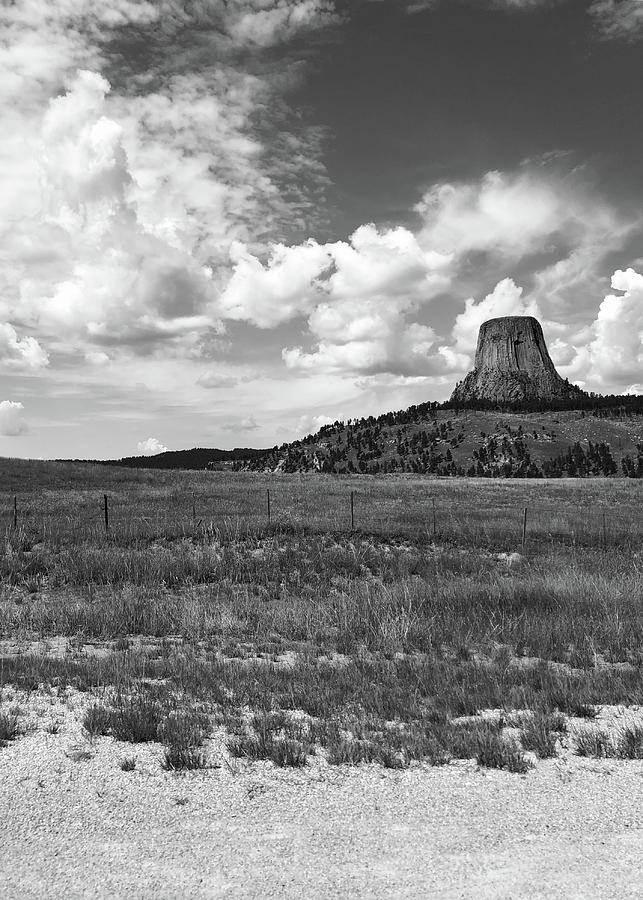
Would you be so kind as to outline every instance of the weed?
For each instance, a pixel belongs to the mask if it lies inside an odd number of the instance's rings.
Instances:
[[[136,757],[125,757],[119,761],[119,765],[120,769],[125,772],[130,772],[135,770],[137,761]]]

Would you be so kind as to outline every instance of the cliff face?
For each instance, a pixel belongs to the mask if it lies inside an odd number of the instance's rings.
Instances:
[[[584,394],[579,388],[566,382],[557,372],[548,352],[540,324],[534,317],[517,316],[492,319],[482,324],[479,334],[474,368],[455,389],[450,400],[454,402],[473,402],[483,400],[501,404],[519,403],[523,401],[573,398]]]

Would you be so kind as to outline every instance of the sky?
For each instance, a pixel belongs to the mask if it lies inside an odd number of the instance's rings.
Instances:
[[[0,456],[110,458],[194,447],[267,447],[302,436],[330,422],[447,398],[472,365],[479,324],[499,315],[536,315],[540,321],[559,373],[592,392],[643,393],[643,118],[640,113],[643,76],[643,0],[109,0],[5,0],[0,6],[0,232]]]

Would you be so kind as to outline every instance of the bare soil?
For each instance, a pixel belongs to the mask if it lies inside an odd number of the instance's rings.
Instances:
[[[526,776],[481,769],[472,760],[435,768],[422,764],[402,773],[374,766],[334,767],[315,756],[304,770],[280,770],[267,763],[246,764],[229,758],[217,731],[207,745],[210,769],[182,774],[165,772],[160,768],[161,746],[123,744],[109,737],[88,740],[79,724],[88,697],[70,690],[61,698],[53,692],[13,696],[28,732],[0,751],[0,896],[6,898],[346,897],[535,898],[639,898],[643,875],[643,761],[582,760],[564,743],[558,759],[538,762]],[[640,711],[604,707],[596,725],[616,725],[641,719]],[[122,771],[119,764],[125,757],[137,759],[134,771]],[[589,727],[572,720],[569,727]]]

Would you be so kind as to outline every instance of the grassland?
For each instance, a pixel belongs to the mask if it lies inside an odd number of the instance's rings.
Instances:
[[[208,766],[204,745],[215,728],[223,736],[229,760],[270,759],[277,765],[301,766],[320,755],[330,764],[372,762],[395,768],[474,757],[482,764],[526,772],[534,757],[551,758],[567,740],[581,752],[592,746],[617,757],[643,756],[643,736],[636,732],[592,740],[572,737],[579,719],[591,720],[603,704],[643,705],[643,574],[640,482],[615,479],[560,481],[459,481],[404,477],[338,479],[324,476],[254,476],[246,474],[127,471],[93,466],[4,461],[0,472],[4,535],[0,567],[0,687],[9,693],[77,689],[87,694],[84,724],[88,736],[107,734],[133,742],[158,740],[165,748],[161,764],[169,770]],[[0,725],[0,741],[20,740],[20,716],[5,698]],[[110,525],[106,533],[102,505],[105,492],[109,497]],[[521,547],[523,508],[528,510],[527,544]],[[355,529],[350,528],[350,492],[355,494]],[[18,498],[18,528],[13,528],[13,496]],[[267,520],[267,489],[271,491],[271,522]]]

